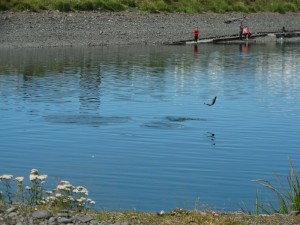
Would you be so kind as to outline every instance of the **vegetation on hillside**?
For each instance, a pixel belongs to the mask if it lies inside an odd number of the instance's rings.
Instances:
[[[22,11],[27,10],[31,11],[50,10],[58,10],[64,12],[80,10],[79,11],[97,10],[116,11],[133,11],[138,10],[152,12],[152,13],[159,12],[176,12],[193,13],[214,12],[218,13],[235,12],[262,12],[262,11],[283,13],[288,12],[300,12],[300,0],[0,0],[0,10],[9,10]]]

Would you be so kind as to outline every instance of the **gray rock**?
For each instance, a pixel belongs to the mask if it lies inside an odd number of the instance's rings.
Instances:
[[[64,212],[62,213],[58,213],[57,216],[60,217],[64,217],[68,218],[69,216],[69,214]]]
[[[52,217],[54,216],[50,217],[48,222],[51,223],[57,222],[56,221],[56,217]]]
[[[8,214],[12,212],[16,211],[16,207],[13,206],[13,207],[8,208],[6,211],[7,214],[8,212]]]
[[[291,216],[296,216],[300,215],[300,212],[298,211],[292,211],[288,214]]]
[[[8,217],[13,218],[13,217],[17,217],[18,215],[18,213],[16,212],[12,212],[8,214]]]
[[[83,216],[77,215],[72,218],[74,219],[72,220],[81,222],[85,223],[89,222],[94,219],[92,218],[87,216]]]
[[[38,211],[34,211],[32,214],[32,217],[35,219],[47,219],[51,217],[52,215],[49,211],[45,210],[36,210]]]
[[[91,220],[89,224],[92,225],[100,225],[99,221],[92,219],[94,220]]]
[[[63,217],[58,217],[57,220],[58,223],[69,224],[67,223],[72,223],[72,219]]]

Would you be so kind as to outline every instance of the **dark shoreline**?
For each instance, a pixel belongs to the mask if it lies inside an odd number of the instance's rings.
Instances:
[[[241,17],[242,13],[232,13],[224,14],[208,13],[191,15],[191,14],[176,13],[166,14],[162,13],[156,14],[151,14],[143,12],[105,12],[97,11],[64,13],[56,11],[42,11],[37,13],[31,12],[14,12],[6,11],[0,13],[0,48],[41,47],[86,46],[134,45],[159,45],[176,41],[193,39],[193,28],[198,27],[200,31],[200,38],[204,38],[216,36],[239,34],[239,23],[226,24],[225,21],[231,18]],[[272,13],[252,13],[246,15],[248,19],[244,23],[249,26],[252,33],[261,32],[277,32],[281,30],[284,25],[287,30],[300,30],[300,13],[288,13],[284,14]]]

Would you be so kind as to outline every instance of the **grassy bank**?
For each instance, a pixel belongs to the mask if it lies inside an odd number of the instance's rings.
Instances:
[[[218,13],[233,12],[260,12],[264,11],[269,12],[277,12],[281,13],[290,12],[300,12],[300,0],[0,0],[0,10],[14,10],[19,11],[28,10],[33,11],[48,10],[71,11],[78,10],[82,11],[93,10],[122,11],[126,10],[131,11],[138,10],[152,12],[178,12],[193,13],[214,12]]]
[[[21,214],[29,215],[36,209],[45,209],[51,211],[54,215],[62,210],[70,210],[76,214],[79,213],[91,216],[97,220],[111,223],[120,222],[125,222],[131,224],[142,224],[146,225],[158,224],[162,225],[165,224],[180,225],[187,224],[191,225],[202,224],[243,225],[256,224],[272,225],[281,224],[300,224],[300,190],[299,173],[296,172],[290,159],[290,171],[286,177],[287,185],[284,184],[278,175],[276,175],[278,183],[273,185],[267,180],[254,180],[272,192],[277,200],[277,204],[267,203],[261,201],[262,197],[257,195],[255,210],[241,210],[244,212],[235,212],[231,213],[215,212],[210,210],[206,211],[200,211],[196,208],[193,210],[186,210],[178,208],[168,212],[161,211],[152,213],[131,211],[123,212],[125,211],[95,211],[91,210],[91,204],[96,203],[88,198],[88,190],[82,186],[73,186],[67,181],[59,180],[56,188],[51,191],[47,191],[44,186],[48,176],[39,174],[38,170],[32,168],[29,178],[29,185],[25,185],[24,181],[24,177],[17,177],[13,178],[13,175],[7,174],[0,176],[0,206],[4,204],[8,204],[7,208],[12,204],[21,204]]]

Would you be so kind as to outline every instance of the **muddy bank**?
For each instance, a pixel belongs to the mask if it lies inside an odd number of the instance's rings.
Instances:
[[[93,11],[94,12],[76,12],[64,13],[56,11],[43,11],[38,13],[28,12],[0,12],[0,47],[38,47],[83,46],[120,45],[157,45],[173,41],[193,39],[193,28],[198,27],[200,31],[200,37],[211,37],[217,34],[222,35],[230,35],[239,33],[239,23],[226,24],[224,21],[235,17],[242,17],[241,13],[220,14],[208,13],[197,15],[190,15],[178,13],[170,14],[152,14],[141,12],[116,12],[118,13]],[[284,25],[289,30],[300,30],[300,13],[288,13],[284,14],[272,13],[255,13],[251,14],[247,14],[248,19],[244,24],[249,26],[252,33],[259,32],[273,32],[280,31]]]

